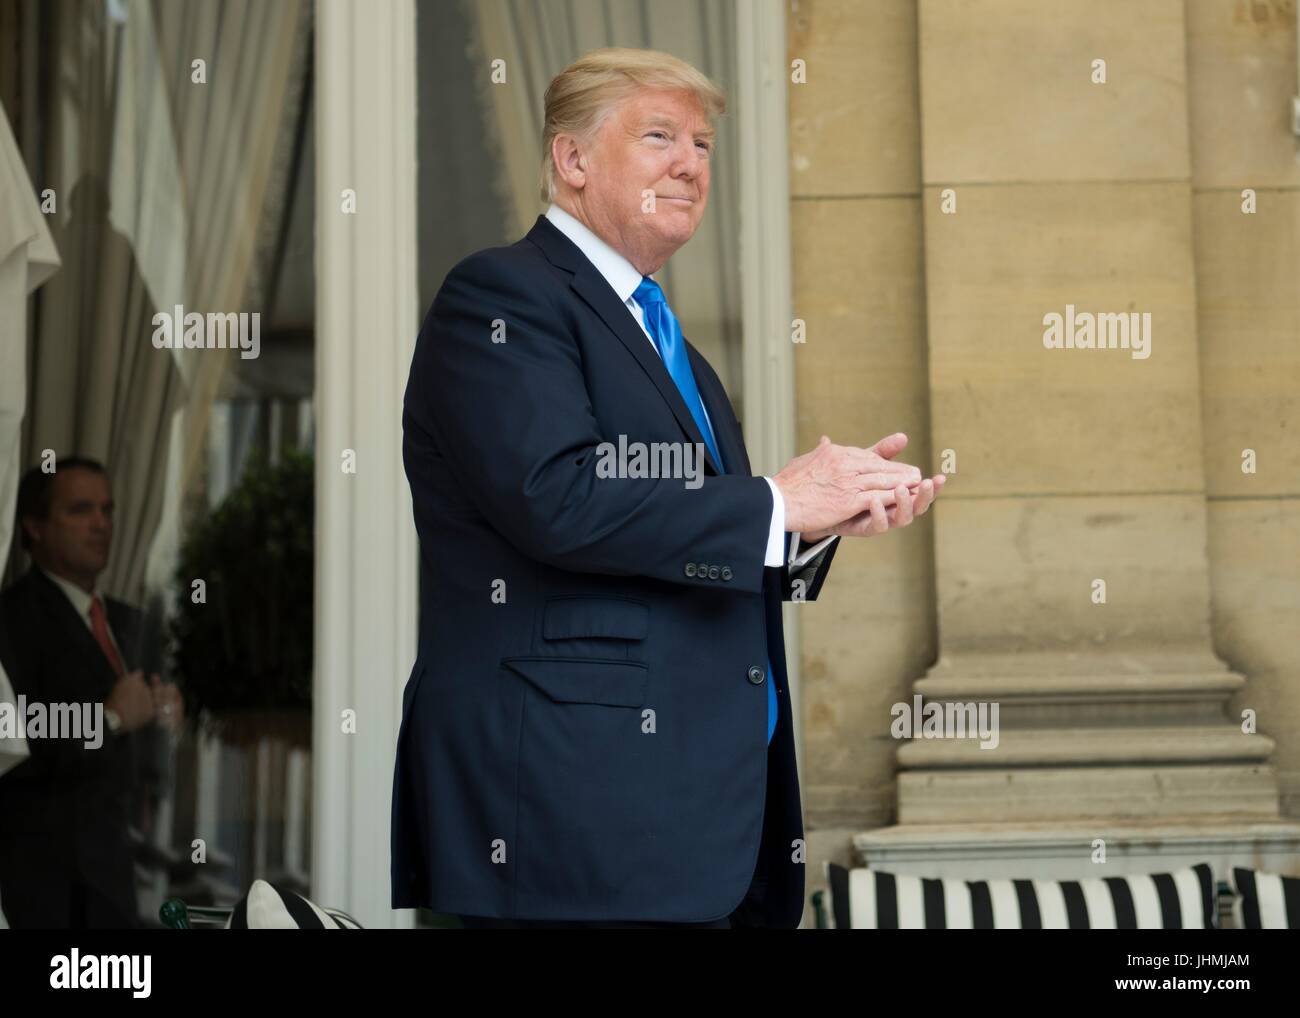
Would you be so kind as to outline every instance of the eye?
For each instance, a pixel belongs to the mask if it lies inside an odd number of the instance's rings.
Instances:
[[[697,146],[702,149],[705,154],[708,154],[711,150],[711,146],[708,142],[701,141],[697,142]]]
[[[661,138],[666,140],[667,136],[665,132],[661,131],[653,131],[648,133],[647,137],[652,137]]]

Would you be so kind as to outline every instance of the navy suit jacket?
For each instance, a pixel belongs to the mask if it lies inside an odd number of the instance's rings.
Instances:
[[[159,781],[160,731],[153,725],[114,736],[104,729],[102,745],[92,750],[76,739],[28,739],[31,757],[0,777],[0,901],[12,927],[60,928],[68,926],[73,881],[86,881],[111,902],[123,922],[136,921],[134,847],[129,834],[133,808],[143,787]],[[16,693],[43,704],[104,702],[118,680],[106,656],[68,598],[46,574],[34,566],[0,595],[0,652]],[[126,669],[161,670],[144,616],[134,607],[106,595],[104,609]]]
[[[720,475],[707,453],[702,486],[689,489],[683,479],[597,477],[599,443],[704,443],[668,371],[629,310],[582,252],[543,216],[521,242],[472,254],[449,272],[419,333],[405,394],[403,453],[420,543],[421,606],[418,658],[404,691],[394,779],[391,842],[392,905],[499,918],[695,922],[730,916],[734,925],[796,927],[804,896],[803,833],[781,620],[781,599],[816,599],[838,542],[833,542],[798,576],[763,566],[773,503],[766,480],[752,476],[739,424],[715,371],[689,343],[690,360],[727,472]],[[767,742],[767,681],[778,683],[779,720],[770,747]]]

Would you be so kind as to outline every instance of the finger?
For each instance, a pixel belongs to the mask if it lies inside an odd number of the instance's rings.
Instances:
[[[859,472],[859,476],[883,478],[889,478],[885,487],[891,488],[902,482],[914,488],[920,485],[924,478],[919,468],[909,464],[883,461],[876,457],[864,458],[854,465]]]
[[[918,494],[909,489],[908,495],[911,500],[911,513],[905,521],[901,519],[901,515],[902,511],[901,504],[896,504],[888,508],[887,515],[891,528],[906,525],[914,520],[915,516],[920,514],[917,511],[917,502]]]
[[[853,447],[838,447],[844,450],[842,454],[849,463],[864,471],[892,473],[911,476],[919,483],[923,476],[919,467],[910,463],[881,456],[872,449]]]
[[[933,501],[935,492],[933,482],[928,479],[922,484],[914,502],[913,511],[915,516],[923,515]]]
[[[871,533],[882,533],[888,530],[889,523],[883,501],[879,495],[873,495],[871,506]]]
[[[866,502],[861,511],[862,518],[869,524],[872,518],[872,507],[874,502],[878,502],[886,519],[892,524],[898,500],[897,488],[869,489],[862,493],[866,498]]]
[[[831,532],[846,537],[859,537],[866,536],[870,522],[869,509],[854,516],[831,528]]]
[[[870,447],[872,451],[883,458],[890,459],[897,455],[906,447],[908,440],[906,434],[899,432],[885,437]]]
[[[848,519],[868,518],[873,498],[880,497],[883,492],[878,489],[867,489],[858,491],[850,501]]]
[[[900,485],[895,490],[897,502],[894,518],[891,522],[894,527],[905,526],[911,523],[914,517],[912,496],[905,485]]]
[[[935,500],[943,489],[946,482],[946,476],[941,474],[929,479],[932,485],[933,491],[931,502]]]
[[[884,472],[892,472],[897,478],[897,483],[905,483],[914,488],[922,482],[924,476],[919,467],[909,464],[893,461],[887,461],[876,468]]]
[[[861,490],[874,490],[889,497],[885,499],[885,504],[889,505],[894,503],[893,495],[894,489],[901,483],[906,484],[898,473],[880,472],[867,472],[856,475],[855,479],[857,487]]]

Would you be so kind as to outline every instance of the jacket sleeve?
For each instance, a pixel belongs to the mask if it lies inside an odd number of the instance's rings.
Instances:
[[[88,747],[83,739],[65,738],[39,737],[28,731],[26,742],[30,755],[26,761],[14,767],[11,773],[17,780],[46,776],[72,779],[93,777],[104,769],[104,756],[99,749],[122,737],[111,735],[101,713],[100,747]],[[85,698],[62,684],[52,675],[39,655],[32,652],[35,641],[14,639],[11,643],[11,656],[6,665],[12,685],[16,692],[25,696],[27,704],[40,703],[47,707],[46,725],[51,725],[54,719],[48,711],[62,708],[58,705],[70,705],[83,711]]]
[[[832,541],[800,570],[792,574],[789,565],[781,567],[781,582],[782,600],[787,601],[815,601],[827,576],[833,557],[843,538],[838,538]]]
[[[525,556],[570,571],[651,577],[675,583],[746,592],[761,592],[773,495],[762,477],[703,475],[700,487],[688,489],[682,479],[598,477],[601,443],[617,443],[618,435],[604,434],[592,411],[579,343],[556,301],[556,288],[548,288],[513,249],[492,249],[466,258],[449,273],[420,332],[405,396],[404,445],[407,472],[418,498],[420,471],[432,469],[435,457],[445,457],[453,477],[491,526]],[[720,577],[701,576],[695,563],[720,566]]]

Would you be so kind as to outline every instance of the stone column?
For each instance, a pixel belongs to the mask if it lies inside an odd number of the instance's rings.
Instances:
[[[1193,246],[1184,5],[1178,0],[1054,4],[1051,17],[1034,0],[993,0],[979,5],[921,0],[919,26],[924,234],[933,450],[952,475],[935,521],[940,658],[914,690],[928,701],[998,705],[997,747],[983,748],[975,738],[917,738],[898,752],[898,826],[856,839],[869,862],[964,860],[986,872],[995,856],[1023,874],[1026,856],[1063,855],[1085,866],[1093,836],[1173,857],[1300,860],[1300,825],[1280,822],[1271,740],[1224,711],[1248,680],[1216,657],[1211,642],[1205,469]],[[1137,326],[1125,349],[1047,348],[1045,316],[1054,314],[1085,340],[1084,314],[1101,324]]]

